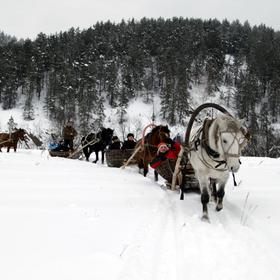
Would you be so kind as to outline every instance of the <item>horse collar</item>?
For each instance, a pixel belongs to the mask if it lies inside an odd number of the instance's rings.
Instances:
[[[207,144],[202,141],[202,146],[210,157],[217,158],[221,157],[220,156],[220,154],[214,150]]]
[[[217,158],[221,157],[220,156],[220,154],[216,151],[211,148],[208,143],[209,143],[208,138],[209,140],[209,129],[214,120],[213,118],[212,120],[206,119],[203,124],[202,135],[202,139],[201,144],[202,146],[210,157]]]

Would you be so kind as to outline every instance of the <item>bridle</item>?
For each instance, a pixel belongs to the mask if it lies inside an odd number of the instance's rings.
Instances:
[[[227,130],[229,131],[219,131],[219,136],[220,142],[223,152],[223,154],[226,159],[231,157],[234,158],[240,158],[241,154],[242,147],[243,142],[243,140],[241,144],[240,141],[237,136],[238,132]],[[226,150],[223,144],[222,137],[223,132],[224,133],[230,133],[233,137],[233,139],[231,143],[227,149]],[[238,152],[236,153],[229,153],[229,151],[237,140],[238,144]],[[245,138],[244,141],[246,141]]]

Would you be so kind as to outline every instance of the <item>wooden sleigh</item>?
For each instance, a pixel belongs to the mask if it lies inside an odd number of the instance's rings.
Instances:
[[[82,151],[78,151],[78,149],[76,150],[71,151],[69,150],[70,151],[65,151],[61,150],[59,151],[49,150],[49,155],[52,157],[59,157],[75,159],[79,159],[82,154]]]
[[[134,152],[134,149],[120,150],[122,149],[116,149],[114,150],[106,150],[105,152],[106,162],[109,167],[120,167],[124,165]]]
[[[194,171],[190,163],[187,163],[183,171],[179,169],[177,172],[175,180],[175,185],[180,186],[181,189],[185,192],[189,192],[193,191],[195,192],[199,192],[199,185],[198,181],[195,176]],[[166,185],[171,187],[172,185],[173,178],[175,175],[175,171],[177,159],[168,159],[164,161],[163,161],[160,166],[157,167],[156,170],[160,176],[166,180]]]
[[[93,139],[93,140],[88,142],[84,145],[82,147],[78,147],[75,149],[71,151],[71,150],[66,151],[64,150],[49,150],[49,152],[50,156],[55,157],[61,157],[73,159],[78,159],[82,156],[83,152],[83,149],[89,145],[92,145],[98,142],[100,140],[98,139]]]

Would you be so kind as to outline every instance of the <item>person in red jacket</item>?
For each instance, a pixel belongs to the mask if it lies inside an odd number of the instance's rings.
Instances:
[[[161,163],[167,159],[177,159],[179,153],[181,148],[179,143],[172,140],[173,139],[168,139],[167,143],[162,142],[158,144],[158,149],[156,157],[150,162],[150,166],[155,169],[159,166],[161,165]]]

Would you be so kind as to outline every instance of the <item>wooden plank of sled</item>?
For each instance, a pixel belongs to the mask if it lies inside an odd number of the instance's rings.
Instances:
[[[172,181],[171,190],[173,190],[174,191],[176,186],[176,182],[177,176],[179,172],[179,168],[181,161],[184,151],[184,148],[181,144],[181,148],[179,153],[178,156],[175,167],[173,174]]]
[[[121,168],[124,169],[131,161],[137,153],[141,148],[142,147],[140,144],[130,157]]]
[[[93,140],[89,142],[83,146],[72,153],[69,154],[68,158],[74,158],[72,157],[83,150],[83,148],[87,147],[87,146],[92,144],[93,145],[99,141],[99,139],[93,139]]]

